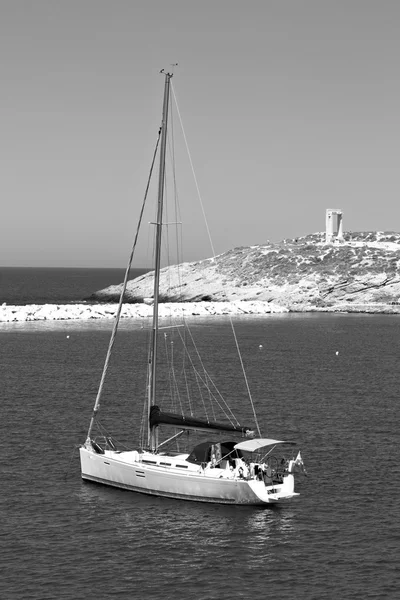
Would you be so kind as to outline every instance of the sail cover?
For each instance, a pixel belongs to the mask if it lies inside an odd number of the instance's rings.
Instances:
[[[250,437],[255,434],[250,428],[239,425],[223,424],[215,422],[209,422],[205,420],[201,420],[190,416],[181,416],[183,415],[167,412],[162,412],[158,406],[156,405],[151,407],[150,412],[149,423],[151,428],[155,427],[161,424],[169,425],[181,428],[182,429],[191,429],[199,431],[211,431],[209,430],[220,431],[233,432]]]
[[[256,438],[258,439],[249,440],[238,443],[233,447],[238,450],[244,450],[250,452],[254,452],[262,448],[278,444],[297,445],[293,442],[290,442],[272,439],[262,438]]]

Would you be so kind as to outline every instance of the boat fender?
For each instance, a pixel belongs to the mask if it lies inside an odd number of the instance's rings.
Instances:
[[[100,454],[104,454],[104,451],[95,441],[91,440],[91,443],[92,447],[96,453]]]
[[[114,443],[113,442],[111,437],[108,437],[106,438],[107,444],[111,449],[111,450],[116,451],[116,447]]]

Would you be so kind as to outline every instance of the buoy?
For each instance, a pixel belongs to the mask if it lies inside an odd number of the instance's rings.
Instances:
[[[264,348],[263,347],[260,343],[259,348],[260,349]]]
[[[339,351],[336,351],[336,355],[339,355]]]

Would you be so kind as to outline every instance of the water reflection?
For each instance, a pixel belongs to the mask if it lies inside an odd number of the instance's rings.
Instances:
[[[227,555],[235,553],[237,548],[242,548],[244,560],[259,563],[271,558],[277,547],[290,543],[298,534],[296,526],[296,511],[288,506],[265,508],[214,505],[166,499],[127,492],[90,484],[82,484],[78,494],[82,509],[106,524],[106,528],[112,530],[115,542],[137,550],[145,543],[147,556],[152,547],[162,556],[165,563],[169,564],[178,552],[181,562],[187,562],[188,566],[205,560],[209,562],[220,560],[221,554]],[[186,549],[182,558],[182,548]]]
[[[248,516],[245,522],[249,532],[262,536],[264,540],[273,535],[279,534],[288,535],[295,531],[295,511],[282,507],[274,507],[270,509],[254,511],[251,515]]]

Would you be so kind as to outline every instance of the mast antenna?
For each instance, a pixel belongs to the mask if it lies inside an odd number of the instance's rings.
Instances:
[[[178,66],[178,63],[171,63],[171,73],[167,73],[166,74],[165,69],[161,69],[160,71],[160,75],[161,74],[167,75],[171,77],[173,76],[174,67]]]

